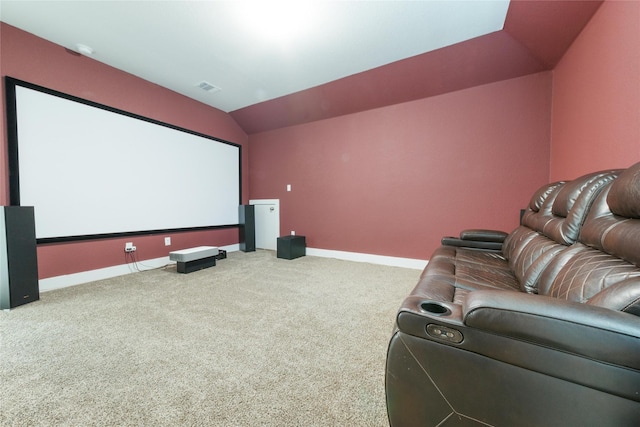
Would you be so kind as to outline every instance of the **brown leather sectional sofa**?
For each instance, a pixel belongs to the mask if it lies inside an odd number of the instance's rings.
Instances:
[[[389,344],[386,371],[386,393],[389,419],[391,427],[431,426],[640,426],[640,167],[639,163],[625,170],[596,172],[568,182],[557,182],[544,186],[533,195],[519,227],[509,234],[485,230],[469,230],[456,237],[444,237],[442,246],[434,252],[418,283],[399,309],[396,328]]]

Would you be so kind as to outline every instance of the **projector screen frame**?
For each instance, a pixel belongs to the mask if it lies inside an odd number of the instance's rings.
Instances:
[[[92,101],[8,76],[5,76],[5,105],[6,109],[9,199],[10,206],[21,206],[20,193],[20,170],[17,98],[17,87],[21,87],[82,104],[166,128],[203,138],[234,147],[238,149],[238,205],[242,205],[242,145],[185,128]],[[116,232],[37,238],[37,244],[43,244],[105,239],[132,236],[201,231],[232,228],[237,228],[239,223],[229,224],[155,229],[145,230]]]

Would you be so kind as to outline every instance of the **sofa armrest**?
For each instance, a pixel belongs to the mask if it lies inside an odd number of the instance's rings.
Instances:
[[[490,242],[494,242],[503,243],[508,235],[508,233],[501,231],[496,230],[474,229],[470,229],[464,230],[460,233],[460,239],[464,240],[468,240]]]
[[[441,239],[441,244],[445,246],[451,246],[464,248],[489,250],[498,251],[502,250],[502,243],[494,242],[477,241],[469,240],[465,240],[454,237],[446,236]]]
[[[499,251],[502,249],[503,242],[508,235],[507,233],[500,231],[492,230],[470,229],[461,232],[459,237],[446,236],[442,238],[441,243],[445,246],[450,246],[466,248]]]
[[[630,314],[544,296],[487,290],[468,293],[462,309],[463,322],[466,326],[499,335],[508,337],[597,360],[634,369],[640,369],[640,324],[640,318]]]

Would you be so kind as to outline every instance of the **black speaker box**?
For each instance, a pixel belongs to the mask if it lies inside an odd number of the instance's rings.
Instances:
[[[0,309],[7,309],[13,308],[39,299],[39,292],[37,258],[34,213],[34,207],[4,206],[0,211]]]
[[[256,251],[255,238],[255,207],[252,205],[239,205],[239,236],[240,250],[244,252]]]
[[[306,255],[306,236],[283,236],[277,238],[277,258],[281,258],[290,260],[301,257]]]

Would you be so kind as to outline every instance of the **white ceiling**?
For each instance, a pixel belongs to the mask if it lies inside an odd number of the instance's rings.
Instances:
[[[393,62],[503,29],[509,0],[471,1],[303,1],[94,1],[30,1],[0,0],[0,20],[70,49],[80,43],[93,48],[92,58],[227,112],[309,88]],[[218,92],[206,92],[196,86],[204,80],[220,88]],[[295,17],[287,15],[294,12],[300,13]]]

